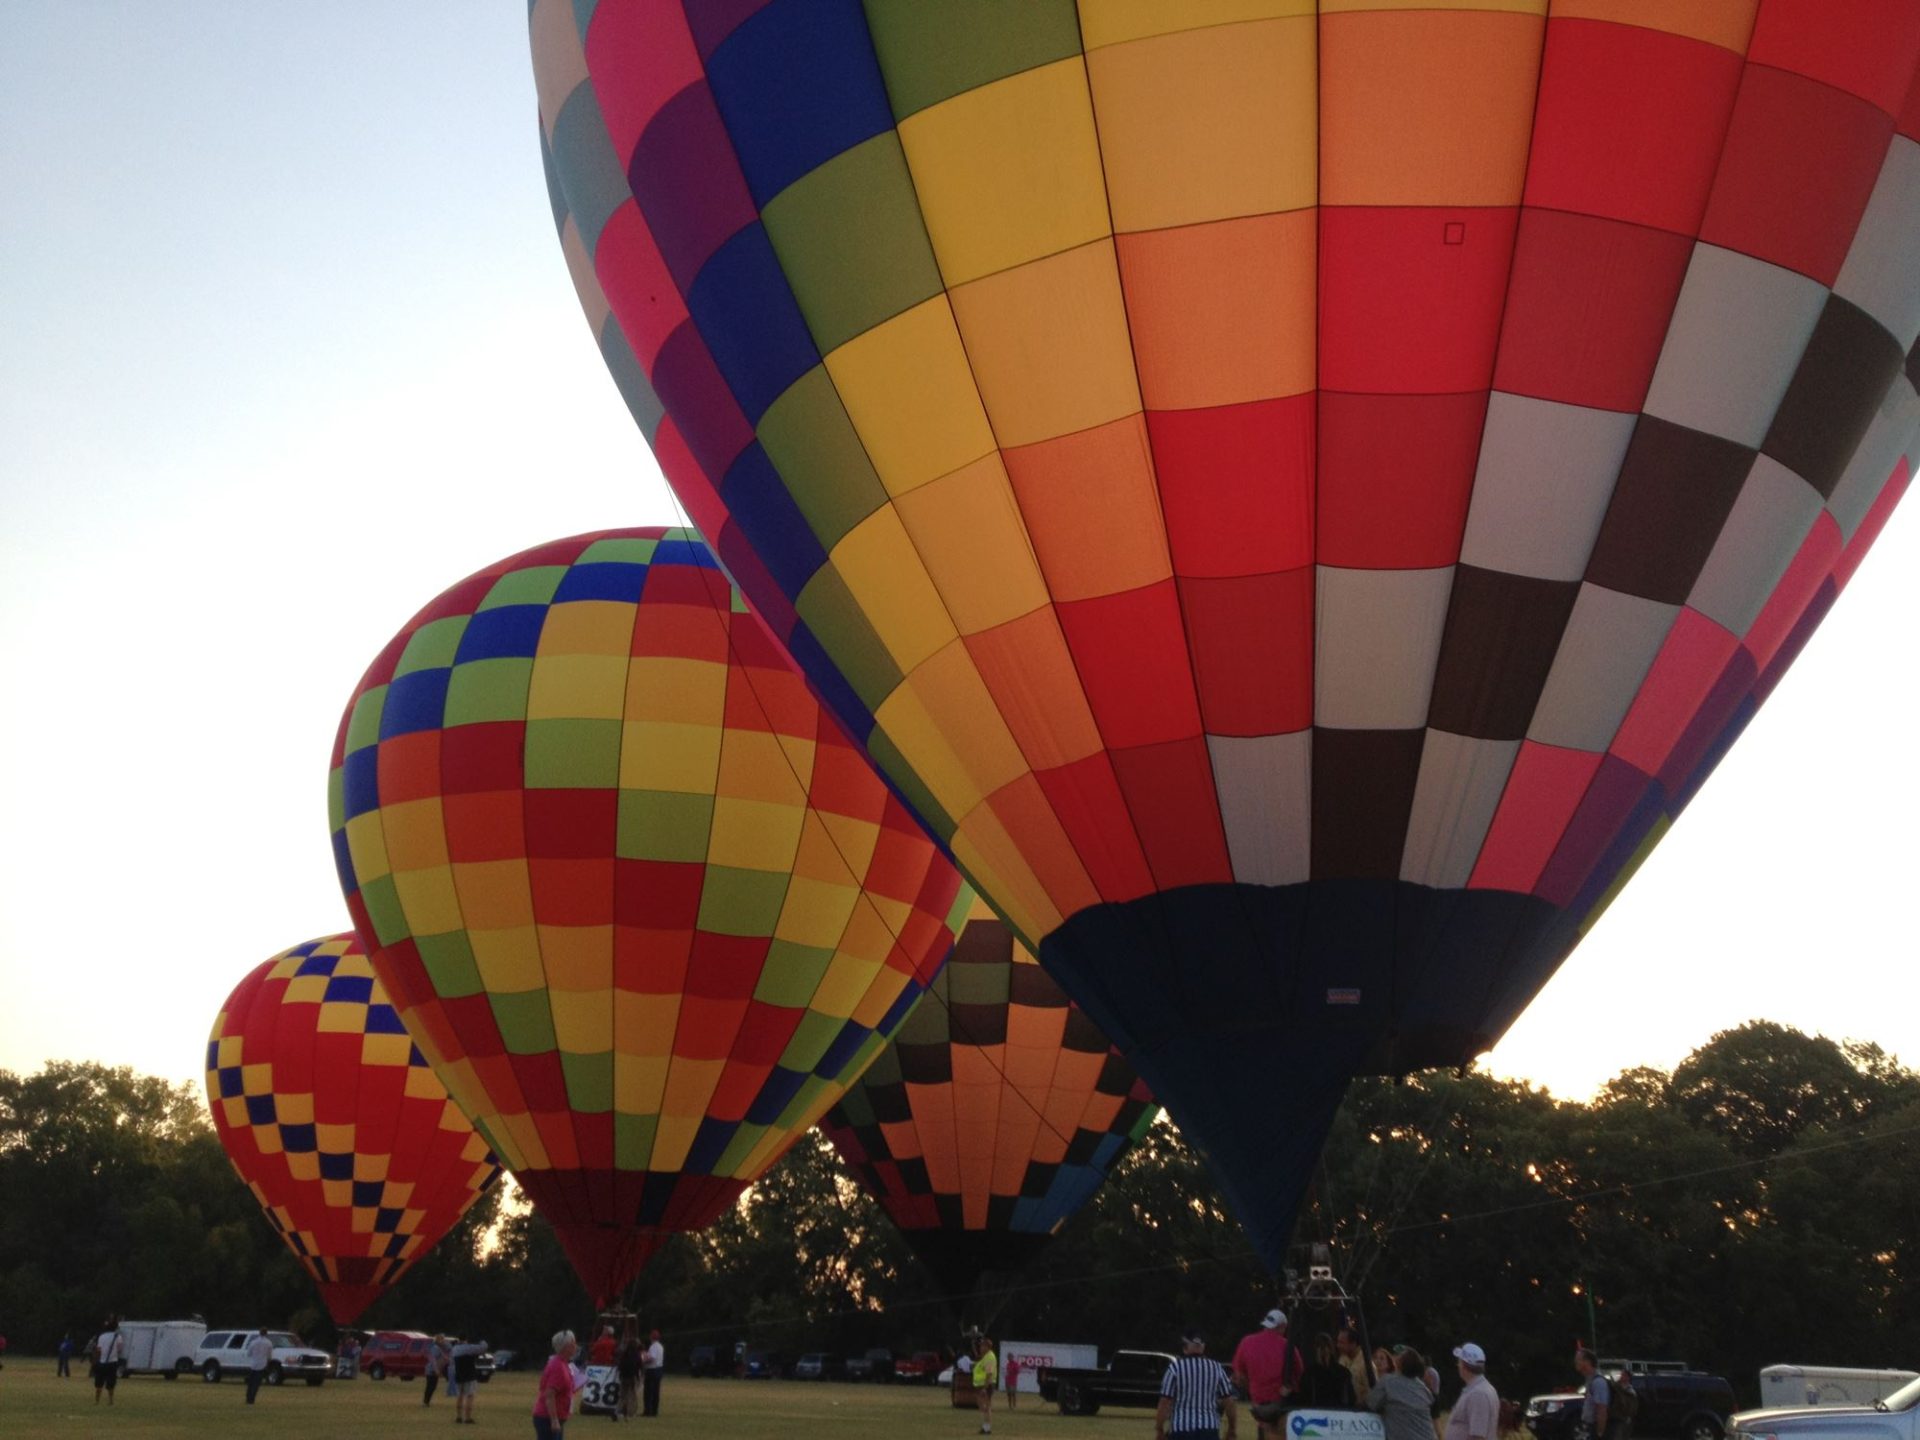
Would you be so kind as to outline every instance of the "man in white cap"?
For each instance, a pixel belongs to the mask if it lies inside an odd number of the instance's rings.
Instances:
[[[1497,1440],[1500,1403],[1495,1387],[1484,1377],[1488,1357],[1477,1343],[1467,1342],[1453,1349],[1464,1388],[1448,1416],[1444,1440]]]
[[[1304,1373],[1304,1359],[1287,1337],[1287,1316],[1277,1307],[1263,1317],[1259,1329],[1243,1338],[1235,1350],[1231,1367],[1233,1383],[1246,1392],[1261,1440],[1271,1440],[1284,1434],[1284,1413]]]

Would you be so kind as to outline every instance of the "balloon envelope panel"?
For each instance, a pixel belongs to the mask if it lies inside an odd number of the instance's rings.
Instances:
[[[1158,1112],[1144,1086],[1109,1041],[1054,983],[1004,923],[977,899],[947,964],[885,1051],[821,1122],[821,1130],[952,1294],[968,1294],[982,1272],[1016,1270],[1087,1201]]]
[[[1489,2],[1481,5],[808,2],[581,7],[537,0],[530,13],[542,128],[563,248],[609,366],[691,514],[809,676],[982,891],[1123,1049],[1214,1164],[1273,1259],[1314,1137],[1350,1070],[1462,1062],[1496,1038],[1673,821],[1824,615],[1907,484],[1920,406],[1914,387],[1920,320],[1920,13],[1903,4]]]
[[[206,1081],[213,1122],[230,1159],[281,1237],[315,1281],[336,1324],[347,1325],[442,1237],[498,1178],[501,1167],[411,1041],[355,936],[342,934],[304,943],[260,964],[236,987],[216,1019],[207,1047]]]
[[[944,959],[963,906],[959,876],[807,687],[690,532],[653,529],[587,535],[524,552],[454,586],[413,619],[367,672],[342,723],[330,789],[337,861],[349,905],[406,1022],[452,1091],[556,1229],[593,1293],[612,1295],[667,1233],[708,1224],[832,1104],[879,1050]]]

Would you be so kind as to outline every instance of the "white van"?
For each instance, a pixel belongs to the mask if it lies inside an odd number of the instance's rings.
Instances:
[[[1920,1376],[1913,1370],[1798,1366],[1772,1365],[1759,1372],[1762,1408],[1850,1406],[1872,1405]]]
[[[205,1323],[198,1320],[156,1321],[122,1320],[118,1328],[125,1343],[121,1374],[158,1374],[170,1381],[193,1371],[195,1353],[207,1331]]]

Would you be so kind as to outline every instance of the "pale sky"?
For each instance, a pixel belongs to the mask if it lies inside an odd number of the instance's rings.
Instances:
[[[0,18],[0,644],[10,678],[0,728],[9,773],[0,843],[0,1069],[84,1057],[192,1079],[215,1011],[242,974],[274,951],[348,924],[331,867],[325,808],[326,760],[340,710],[365,664],[415,608],[454,580],[518,548],[588,529],[679,518],[591,343],[554,240],[539,160],[523,3],[345,3],[322,6],[3,0]],[[1903,1048],[1920,1007],[1920,950],[1910,918],[1915,881],[1920,527],[1908,504],[1767,709],[1606,918],[1491,1057],[1494,1069],[1581,1096],[1628,1064],[1671,1065],[1711,1032],[1757,1016]]]

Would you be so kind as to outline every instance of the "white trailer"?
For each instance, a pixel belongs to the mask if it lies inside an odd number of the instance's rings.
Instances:
[[[169,1381],[194,1370],[194,1352],[207,1332],[205,1323],[197,1320],[153,1321],[121,1321],[119,1329],[125,1344],[121,1374],[159,1374]]]
[[[1781,1365],[1768,1366],[1759,1373],[1762,1408],[1849,1406],[1870,1405],[1920,1377],[1912,1370]]]
[[[1042,1368],[1091,1369],[1098,1367],[1098,1346],[1072,1343],[1007,1340],[999,1345],[998,1352],[1003,1388],[1009,1363],[1017,1363],[1018,1371],[1015,1383],[1019,1393],[1037,1395],[1039,1391],[1039,1372]]]

